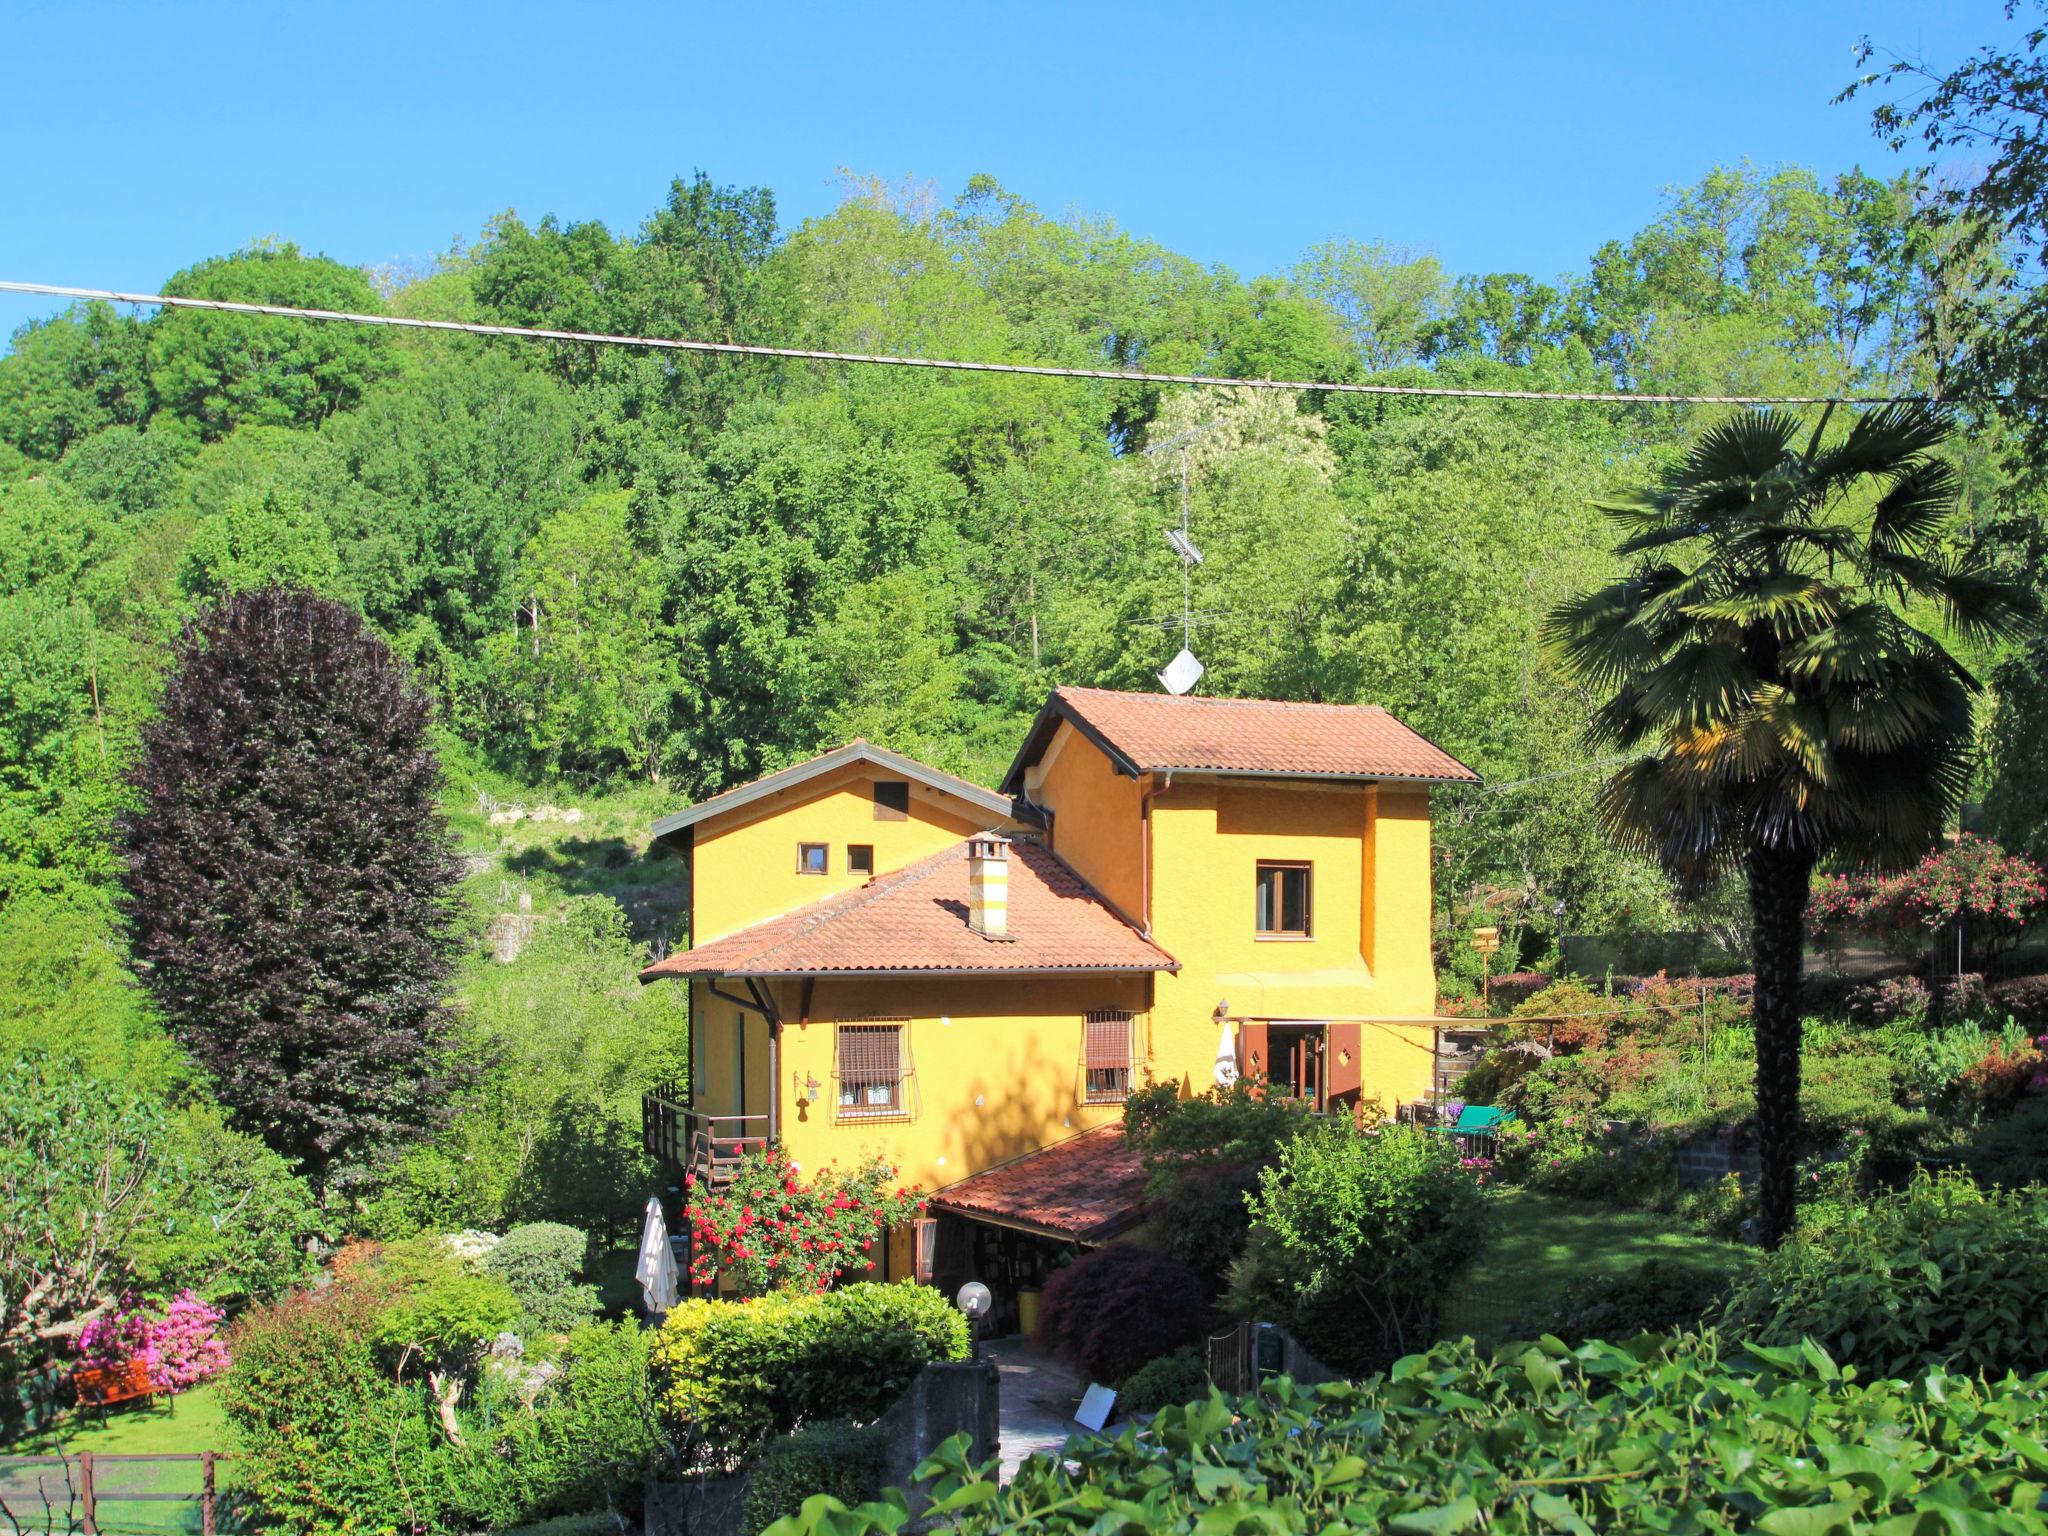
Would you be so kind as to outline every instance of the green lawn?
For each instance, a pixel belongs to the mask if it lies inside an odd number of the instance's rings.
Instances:
[[[73,1416],[0,1447],[0,1457],[73,1456],[89,1451],[98,1456],[228,1451],[228,1435],[215,1387],[205,1384],[177,1397],[174,1411],[164,1406],[120,1405],[103,1415]],[[121,1493],[197,1493],[201,1483],[198,1463],[101,1464],[96,1470],[100,1530],[109,1533],[134,1532],[144,1536],[162,1536],[201,1529],[198,1503],[123,1500]],[[0,1496],[20,1521],[23,1533],[67,1531],[65,1473],[57,1467],[0,1466]],[[228,1494],[235,1484],[232,1460],[217,1467],[216,1488]],[[46,1526],[36,1484],[39,1476],[56,1506]],[[222,1529],[234,1529],[232,1517],[223,1511]],[[0,1529],[13,1529],[1,1516]]]
[[[1488,1194],[1496,1226],[1486,1251],[1452,1298],[1444,1319],[1449,1333],[1468,1333],[1483,1341],[1496,1340],[1523,1320],[1547,1312],[1568,1282],[1584,1276],[1627,1273],[1652,1257],[1704,1268],[1729,1270],[1749,1262],[1753,1250],[1702,1234],[1669,1216],[1574,1202],[1517,1188],[1496,1188]]]

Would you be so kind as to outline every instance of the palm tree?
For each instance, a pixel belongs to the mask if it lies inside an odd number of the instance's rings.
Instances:
[[[1765,1242],[1776,1245],[1793,1225],[1801,1060],[1800,984],[1811,873],[1823,857],[1892,868],[1929,850],[1959,806],[1973,765],[1973,703],[1982,686],[1922,623],[1935,617],[1973,643],[2017,634],[2035,611],[2031,593],[1998,577],[1979,552],[1950,550],[1959,478],[1939,453],[1949,426],[1937,408],[1908,402],[1870,410],[1832,444],[1788,411],[1750,410],[1712,428],[1654,488],[1602,507],[1629,532],[1616,552],[1632,561],[1626,576],[1554,610],[1545,629],[1570,675],[1605,698],[1589,727],[1595,742],[1642,754],[1604,786],[1599,809],[1610,832],[1695,889],[1717,871],[1736,868],[1746,878],[1754,935],[1757,1124],[1762,1157],[1761,1222]]]

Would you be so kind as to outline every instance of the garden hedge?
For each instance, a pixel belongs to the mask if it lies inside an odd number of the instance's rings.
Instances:
[[[1485,1360],[1465,1341],[1401,1360],[1386,1376],[1305,1390],[1282,1378],[1258,1396],[1165,1407],[1147,1430],[1068,1444],[1060,1458],[1030,1457],[1007,1486],[965,1462],[965,1436],[954,1439],[920,1469],[936,1499],[930,1513],[967,1533],[1223,1532],[1614,1533],[1762,1532],[1777,1536],[1915,1536],[1919,1533],[2048,1533],[2048,1447],[2040,1438],[2040,1404],[2048,1377],[1992,1383],[1934,1372],[1910,1381],[1864,1380],[1813,1346],[1746,1352],[1704,1333],[1571,1348],[1555,1339],[1512,1346]],[[770,1536],[851,1536],[900,1528],[900,1505],[891,1497],[851,1512],[820,1496]]]
[[[819,1294],[774,1293],[745,1303],[691,1298],[670,1312],[655,1341],[653,1363],[655,1392],[672,1433],[708,1466],[730,1466],[771,1435],[830,1418],[870,1422],[894,1402],[928,1363],[967,1358],[970,1341],[965,1318],[944,1296],[927,1286],[863,1282]]]

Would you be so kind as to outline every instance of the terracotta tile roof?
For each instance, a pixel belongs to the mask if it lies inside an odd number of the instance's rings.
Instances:
[[[931,1208],[970,1218],[991,1219],[1053,1236],[1085,1242],[1101,1242],[1141,1220],[1146,1176],[1136,1149],[1126,1142],[1121,1125],[1093,1130],[962,1180],[930,1196]]]
[[[1023,768],[1041,756],[1059,719],[1070,720],[1130,773],[1179,771],[1477,783],[1477,774],[1380,707],[1164,695],[1065,687],[1055,690],[1003,784],[1012,794],[1022,788]]]
[[[1077,970],[1152,971],[1177,969],[1177,962],[1123,919],[1066,864],[1038,843],[1018,838],[1011,846],[1008,886],[1008,940],[991,940],[969,930],[967,841],[866,884],[669,957],[641,971],[641,980],[693,975],[755,976],[861,972],[1051,972]]]
[[[1327,774],[1361,776],[1394,775],[1451,780],[1474,780],[1473,772],[1381,707],[1128,693],[1097,689],[1061,688],[1056,697],[1114,743],[1141,771],[1166,769]]]

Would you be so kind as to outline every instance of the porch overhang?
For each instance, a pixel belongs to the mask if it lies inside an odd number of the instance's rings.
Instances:
[[[933,1211],[1050,1239],[1090,1246],[1099,1245],[1138,1225],[1144,1218],[1145,1171],[1135,1147],[1128,1143],[1119,1124],[1086,1132],[963,1179],[933,1194],[928,1201]]]

